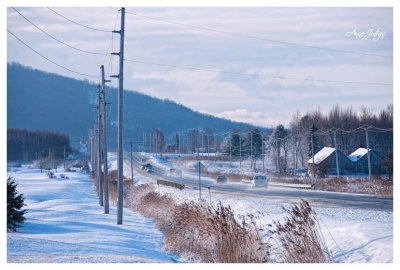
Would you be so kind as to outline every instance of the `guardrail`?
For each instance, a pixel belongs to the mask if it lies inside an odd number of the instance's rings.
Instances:
[[[184,189],[185,185],[176,183],[174,182],[158,179],[157,180],[157,185],[162,185],[169,186],[180,189],[180,190]]]

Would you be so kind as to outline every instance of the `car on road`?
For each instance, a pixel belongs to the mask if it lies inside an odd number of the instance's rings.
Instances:
[[[267,187],[268,185],[268,180],[266,176],[264,175],[255,175],[252,179],[251,181],[253,186],[262,186]]]
[[[222,175],[218,175],[216,178],[216,182],[219,183],[227,183],[227,179],[226,176]]]
[[[142,164],[141,167],[142,170],[146,170],[148,168],[153,166],[149,163],[145,163],[147,164]]]
[[[149,173],[154,172],[154,170],[152,166],[146,168],[146,172]]]

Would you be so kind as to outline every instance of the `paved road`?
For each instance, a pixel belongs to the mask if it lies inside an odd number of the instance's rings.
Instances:
[[[241,196],[261,197],[265,198],[278,199],[289,201],[297,201],[301,199],[305,199],[313,205],[331,207],[366,209],[389,211],[393,211],[393,196],[381,196],[349,193],[327,192],[279,187],[272,187],[271,184],[268,188],[258,187],[254,188],[247,184],[241,183],[216,184],[215,181],[201,178],[202,193],[207,194],[207,187],[211,186],[213,192],[235,194],[240,197]],[[184,176],[181,178],[170,176],[168,171],[162,167],[152,163],[154,170],[152,173],[147,173],[147,175],[155,179],[164,179],[184,184],[186,188],[199,190],[199,181],[197,175],[189,176]],[[138,153],[134,153],[133,158],[133,166],[140,171],[141,160],[145,157]],[[130,154],[126,153],[123,156],[130,161]]]

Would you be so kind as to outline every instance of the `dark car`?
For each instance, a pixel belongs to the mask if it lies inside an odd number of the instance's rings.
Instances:
[[[216,178],[216,182],[219,183],[226,183],[227,181],[227,180],[226,176],[222,175],[218,175]]]

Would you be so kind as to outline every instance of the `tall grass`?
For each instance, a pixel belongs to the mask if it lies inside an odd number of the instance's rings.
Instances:
[[[178,204],[168,195],[162,195],[154,191],[154,187],[149,185],[132,186],[129,192],[128,200],[130,209],[137,211],[147,217],[154,219],[155,223],[164,232],[164,248],[169,251],[186,258],[190,261],[205,262],[209,263],[213,262],[222,263],[256,263],[267,262],[269,257],[268,244],[263,241],[261,228],[257,225],[253,216],[247,216],[239,222],[235,217],[231,207],[223,205],[219,202],[215,208],[204,201],[198,202],[191,201]]]
[[[253,215],[244,216],[240,220],[236,218],[230,206],[225,206],[220,202],[213,206],[204,201],[199,202],[189,201],[178,204],[170,195],[160,194],[155,191],[155,186],[147,184],[134,186],[126,180],[124,196],[125,206],[145,216],[153,219],[156,225],[164,234],[164,249],[190,262],[221,263],[264,263],[270,261],[270,245],[267,238],[263,236],[264,232]],[[323,239],[317,230],[315,218],[309,204],[304,201],[298,206],[293,206],[292,210],[284,209],[289,215],[284,224],[273,222],[277,229],[269,231],[281,245],[284,262],[325,262],[329,261]],[[116,201],[117,197],[116,181],[110,181],[110,199]]]
[[[274,221],[270,228],[271,238],[278,242],[281,254],[285,262],[290,263],[324,263],[332,261],[324,239],[322,235],[314,212],[308,202],[303,199],[299,205],[295,205],[290,208],[283,208],[288,215],[282,224],[280,221]]]

